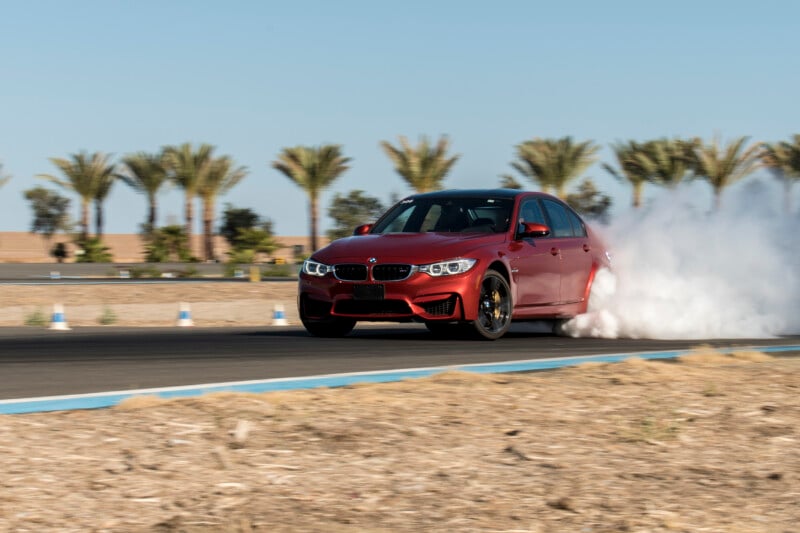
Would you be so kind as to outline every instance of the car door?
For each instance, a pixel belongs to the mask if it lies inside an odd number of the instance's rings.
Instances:
[[[559,302],[564,303],[571,303],[580,301],[584,298],[592,263],[591,251],[585,227],[580,219],[570,208],[559,202],[543,198],[542,203],[552,230],[552,246],[558,249],[561,260],[561,278]]]
[[[515,315],[522,315],[536,307],[555,303],[559,300],[561,269],[559,253],[554,251],[549,237],[531,238],[514,238],[509,246],[511,275],[516,287],[514,298]],[[548,224],[537,197],[529,197],[521,201],[516,227],[522,222],[532,222]]]

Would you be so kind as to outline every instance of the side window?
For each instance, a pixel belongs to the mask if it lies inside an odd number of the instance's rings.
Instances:
[[[544,224],[547,224],[538,201],[536,198],[531,198],[523,201],[520,207],[519,218],[520,216],[520,221]]]
[[[551,230],[554,237],[570,237],[574,236],[572,226],[566,210],[561,204],[548,200],[543,200],[544,207],[550,221]]]
[[[584,237],[587,235],[584,223],[582,221],[573,211],[567,209],[567,213],[572,226],[574,236],[579,237]]]

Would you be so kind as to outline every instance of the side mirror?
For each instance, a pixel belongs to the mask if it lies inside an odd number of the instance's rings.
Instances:
[[[358,236],[365,235],[369,233],[373,226],[373,224],[364,224],[355,228],[354,232],[353,233],[354,236]]]
[[[550,228],[546,225],[539,223],[524,222],[520,223],[519,236],[523,238],[526,237],[544,237],[548,236],[551,232]]]

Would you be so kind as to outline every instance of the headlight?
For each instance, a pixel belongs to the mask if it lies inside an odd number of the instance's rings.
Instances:
[[[460,274],[468,271],[475,265],[476,261],[475,259],[453,259],[451,260],[428,264],[419,266],[419,271],[435,277],[442,276]]]
[[[310,260],[305,260],[302,266],[302,272],[309,275],[320,277],[324,276],[329,273],[333,272],[333,267],[325,264],[320,263]]]

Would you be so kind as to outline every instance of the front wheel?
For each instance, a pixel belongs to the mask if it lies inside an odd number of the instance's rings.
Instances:
[[[489,340],[494,340],[503,336],[510,328],[513,306],[509,285],[505,278],[499,273],[493,270],[487,270],[481,283],[480,290],[478,316],[472,324],[475,331],[479,336]]]

